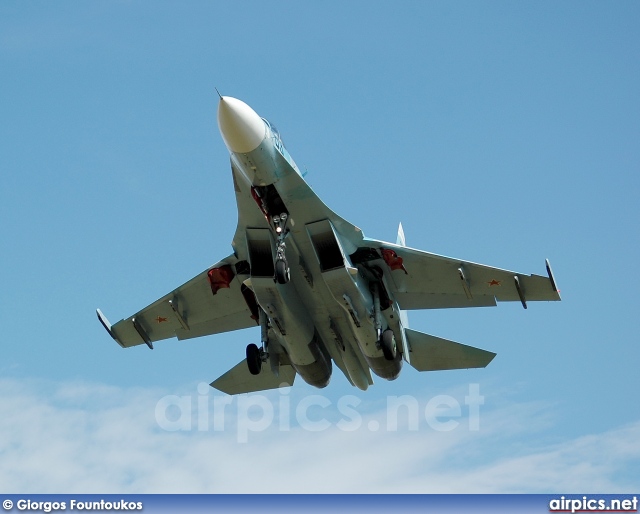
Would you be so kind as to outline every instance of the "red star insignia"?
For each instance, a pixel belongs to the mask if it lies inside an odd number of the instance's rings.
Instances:
[[[163,317],[158,316],[155,320],[159,323],[167,322],[169,318]]]
[[[500,286],[501,284],[501,282],[494,279],[488,283],[490,287],[496,286]]]

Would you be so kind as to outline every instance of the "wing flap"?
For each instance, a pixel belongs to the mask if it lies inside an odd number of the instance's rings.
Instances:
[[[492,361],[496,354],[491,352],[409,329],[404,329],[410,348],[410,364],[419,371],[428,371],[479,368],[485,367]]]
[[[419,292],[405,293],[396,292],[394,295],[401,309],[405,310],[428,309],[462,308],[467,307],[481,307],[496,306],[496,301],[494,296],[482,295],[484,296],[475,296],[471,299],[467,298],[464,294],[424,293]]]
[[[244,328],[255,327],[257,324],[255,320],[251,319],[251,314],[244,310],[235,313],[231,313],[224,316],[219,316],[214,319],[195,325],[190,325],[189,330],[181,328],[176,331],[175,335],[179,340],[183,340],[232,331]]]

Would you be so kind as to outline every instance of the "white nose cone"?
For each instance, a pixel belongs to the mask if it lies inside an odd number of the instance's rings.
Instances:
[[[225,143],[229,150],[235,153],[246,153],[250,152],[258,147],[264,139],[266,135],[266,127],[263,121],[254,110],[245,103],[235,98],[225,96],[220,99],[218,110],[218,123],[220,132]]]

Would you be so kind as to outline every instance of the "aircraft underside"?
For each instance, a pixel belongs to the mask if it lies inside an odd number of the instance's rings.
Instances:
[[[233,253],[140,311],[112,326],[99,309],[98,319],[116,342],[124,348],[145,344],[153,350],[153,342],[175,337],[181,340],[258,326],[261,336],[247,346],[243,361],[210,384],[223,392],[234,394],[292,385],[297,374],[308,384],[322,388],[329,384],[334,363],[353,385],[365,391],[373,382],[371,373],[390,381],[400,376],[403,360],[419,371],[428,371],[484,367],[495,357],[494,353],[409,329],[405,310],[495,306],[497,301],[520,301],[525,309],[530,301],[560,301],[559,291],[547,260],[547,277],[523,274],[430,253],[406,247],[401,226],[396,244],[365,238],[360,229],[330,210],[306,183],[275,128],[242,101],[229,97],[220,97],[218,121],[222,137],[230,151],[232,176],[238,209],[238,224],[232,243]]]
[[[330,381],[333,360],[352,383],[364,391],[372,382],[369,369],[380,377],[391,380],[397,378],[402,368],[402,356],[397,345],[394,330],[399,331],[400,314],[390,300],[381,270],[363,265],[357,267],[352,265],[330,220],[310,217],[304,205],[288,204],[279,193],[277,184],[253,185],[248,176],[269,177],[268,170],[255,171],[255,161],[249,171],[242,169],[243,163],[236,160],[232,166],[237,195],[251,196],[263,217],[264,222],[255,227],[243,227],[246,233],[248,263],[240,266],[247,276],[242,283],[253,293],[258,311],[257,316],[262,335],[260,345],[250,344],[246,352],[248,369],[257,376],[265,364],[274,372],[283,364],[289,364],[310,386],[325,387]]]

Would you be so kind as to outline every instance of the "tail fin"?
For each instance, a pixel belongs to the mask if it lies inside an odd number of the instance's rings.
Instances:
[[[399,223],[397,238],[396,243],[399,246],[406,246],[405,234],[403,228],[402,223]],[[400,319],[402,325],[405,329],[409,327],[408,316],[406,311],[400,309],[399,313]]]
[[[477,348],[426,334],[406,328],[405,332],[410,351],[410,364],[419,371],[427,371],[478,368],[486,367],[497,354]]]
[[[399,226],[398,231],[396,244],[399,246],[406,246],[405,235],[403,230],[402,223],[400,223]]]

